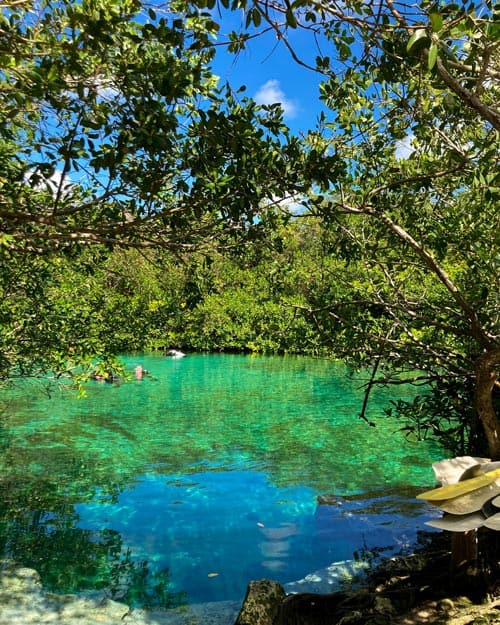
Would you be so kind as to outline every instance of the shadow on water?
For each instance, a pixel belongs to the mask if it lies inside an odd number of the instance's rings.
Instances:
[[[439,449],[427,443],[409,445],[397,431],[398,423],[382,416],[384,402],[394,398],[394,392],[377,395],[370,418],[381,417],[378,427],[371,428],[357,418],[362,399],[361,382],[348,377],[344,368],[327,361],[299,358],[227,356],[189,356],[178,361],[154,356],[125,359],[131,372],[139,362],[155,375],[121,385],[89,383],[88,396],[80,401],[67,392],[40,393],[29,382],[0,396],[4,408],[0,411],[0,557],[8,557],[39,571],[46,587],[61,593],[99,592],[132,605],[167,608],[185,603],[242,598],[248,581],[268,576],[287,584],[335,562],[352,560],[357,555],[410,549],[429,510],[413,499],[417,488],[432,481],[429,464],[442,456]]]

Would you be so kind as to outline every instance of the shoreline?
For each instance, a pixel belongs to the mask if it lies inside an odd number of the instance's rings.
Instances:
[[[300,609],[298,614],[290,613],[280,625],[299,622],[309,625],[324,624],[323,614],[308,614],[307,620],[296,620],[305,606],[315,606],[323,602],[333,624],[340,622],[350,625],[371,625],[382,622],[386,625],[471,625],[476,622],[482,625],[500,625],[500,579],[496,574],[499,564],[497,535],[488,534],[486,544],[490,549],[486,551],[490,557],[489,578],[472,578],[467,574],[464,579],[450,577],[449,535],[435,534],[433,543],[409,555],[389,558],[367,573],[366,577],[348,589],[340,590],[330,587],[330,592],[308,593],[306,587],[287,588],[288,583],[280,591],[285,598],[282,605],[294,606],[291,610]],[[221,601],[160,610],[136,608],[102,597],[84,597],[76,595],[58,595],[45,590],[37,570],[21,566],[10,560],[0,561],[0,625],[234,625],[238,622],[240,613],[255,604],[260,612],[259,601],[247,603],[248,593],[243,601]],[[279,587],[279,583],[269,580],[249,583],[249,591],[252,586]],[[332,603],[342,609],[332,611]],[[252,617],[252,624],[261,623]],[[470,581],[475,581],[475,589],[471,586]]]
[[[167,610],[149,610],[141,608],[131,608],[126,604],[106,598],[94,598],[75,595],[60,595],[45,590],[37,571],[27,567],[22,567],[11,561],[4,561],[0,570],[0,625],[96,625],[191,625],[234,625],[242,603],[238,601],[217,602],[193,605]]]

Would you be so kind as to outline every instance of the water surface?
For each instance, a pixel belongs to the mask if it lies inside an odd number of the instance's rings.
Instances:
[[[329,361],[295,357],[254,357],[235,355],[190,355],[179,360],[156,356],[129,356],[125,360],[129,372],[142,363],[152,375],[122,384],[88,383],[86,399],[78,399],[63,389],[45,393],[39,384],[28,383],[2,395],[0,422],[0,553],[39,570],[46,585],[60,592],[100,591],[133,604],[168,607],[176,604],[243,598],[248,580],[270,577],[285,584],[300,580],[339,561],[368,559],[380,553],[388,555],[411,548],[430,511],[414,498],[415,492],[432,482],[431,463],[443,455],[432,443],[406,443],[395,420],[382,416],[383,406],[396,397],[394,389],[374,393],[368,417],[378,420],[375,429],[357,418],[362,402],[361,378],[351,379],[344,367]]]

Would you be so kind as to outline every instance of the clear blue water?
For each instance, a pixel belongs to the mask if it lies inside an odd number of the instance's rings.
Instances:
[[[382,415],[383,406],[396,397],[394,389],[375,392],[369,416],[378,419],[375,429],[357,418],[362,402],[361,378],[351,379],[343,366],[328,361],[294,357],[254,357],[235,355],[190,355],[182,359],[140,355],[124,358],[130,374],[138,363],[146,367],[152,375],[122,384],[88,383],[86,399],[78,399],[64,389],[47,392],[38,384],[28,383],[0,395],[0,557],[9,557],[40,570],[45,585],[60,592],[100,591],[136,605],[159,606],[243,598],[248,581],[268,576],[286,585],[337,562],[411,550],[429,512],[426,505],[413,499],[417,491],[433,482],[431,463],[443,456],[440,449],[429,443],[408,443],[398,431],[399,423]]]

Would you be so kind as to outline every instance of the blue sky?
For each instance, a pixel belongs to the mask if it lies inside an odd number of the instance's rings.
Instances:
[[[284,112],[285,123],[296,133],[304,132],[314,127],[318,114],[322,107],[318,95],[318,84],[321,79],[320,75],[299,65],[293,58],[283,42],[278,40],[275,33],[266,33],[247,43],[247,47],[237,55],[220,51],[213,69],[223,84],[227,81],[235,88],[244,85],[248,88],[245,93],[261,104],[281,103]],[[294,31],[289,34],[295,51],[313,64],[318,51],[313,46],[313,39],[309,34]],[[222,41],[226,40],[225,33],[232,28],[238,31],[238,24],[223,24],[217,40]]]
[[[246,94],[261,104],[281,103],[284,112],[284,121],[294,134],[301,134],[315,128],[320,111],[327,111],[327,119],[333,116],[319,99],[319,84],[325,77],[297,63],[284,43],[277,39],[275,32],[269,32],[248,41],[247,48],[236,55],[224,52],[222,46],[219,52],[214,67],[214,72],[220,76],[221,85],[227,81],[235,88],[243,85],[247,86]],[[317,55],[335,57],[337,52],[331,49],[333,44],[325,39],[316,38],[310,31],[288,29],[287,36],[294,51],[302,61],[314,67]],[[221,21],[221,15],[214,15],[214,20],[221,24],[221,29],[217,38],[217,42],[227,41],[227,33],[231,30],[240,31],[242,25],[237,22],[239,18],[236,13],[231,13]],[[412,145],[413,135],[409,133],[406,138],[399,141],[396,147],[396,157],[407,158],[415,150]]]

